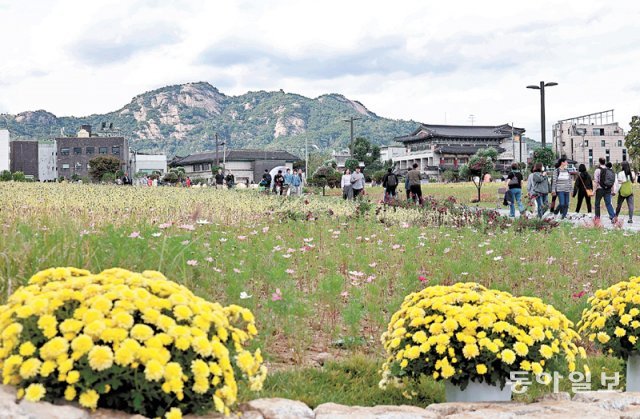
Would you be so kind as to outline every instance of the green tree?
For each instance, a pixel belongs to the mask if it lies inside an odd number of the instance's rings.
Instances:
[[[637,115],[632,117],[630,124],[631,128],[625,137],[625,146],[628,151],[630,160],[631,160],[637,164],[639,163],[640,151],[640,116]]]
[[[345,161],[345,168],[347,168],[351,171],[353,172],[359,165],[359,160],[352,158],[350,158]]]
[[[539,162],[543,164],[544,167],[553,167],[555,159],[555,155],[553,151],[550,147],[540,147],[533,152],[532,165]]]
[[[379,161],[380,157],[380,147],[376,145],[372,145],[366,138],[362,137],[357,137],[354,142],[354,148],[353,157],[359,162],[364,162],[365,166],[368,167],[373,163]]]
[[[468,164],[461,166],[459,173],[460,178],[465,179],[471,178],[477,189],[477,198],[476,202],[480,202],[481,198],[481,188],[483,184],[484,175],[493,171],[495,167],[495,163],[498,153],[494,148],[485,148],[477,151],[469,160]]]
[[[313,176],[309,179],[309,183],[313,185],[322,187],[324,197],[325,193],[325,187],[331,183],[333,183],[339,174],[333,167],[329,166],[319,166],[313,174]]]
[[[120,170],[121,164],[120,160],[113,156],[99,156],[92,158],[89,162],[90,167],[89,174],[93,181],[99,181],[103,180],[104,174],[111,173],[115,177],[115,173]]]
[[[13,173],[12,177],[14,181],[19,182],[25,182],[26,180],[26,178],[24,172],[20,171],[17,171]]]

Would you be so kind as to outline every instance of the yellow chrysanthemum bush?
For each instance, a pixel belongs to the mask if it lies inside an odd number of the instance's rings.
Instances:
[[[239,380],[247,379],[252,390],[259,390],[266,376],[259,348],[253,353],[245,348],[257,333],[253,315],[249,310],[235,305],[224,307],[197,297],[185,287],[168,280],[160,272],[150,271],[138,273],[116,268],[92,275],[89,271],[72,268],[53,268],[38,273],[30,279],[28,285],[17,290],[0,309],[0,362],[4,383],[18,386],[18,396],[34,401],[64,399],[77,401],[83,406],[94,410],[98,406],[112,408],[154,417],[160,416],[177,417],[184,413],[212,410],[228,414],[236,401]]]
[[[640,344],[638,337],[640,333],[640,277],[632,277],[627,281],[622,281],[603,290],[597,290],[594,295],[587,300],[591,307],[583,311],[581,320],[578,325],[580,333],[588,334],[588,339],[593,342],[605,352],[621,358],[626,359],[631,355],[640,351]]]
[[[432,377],[437,380],[447,380],[464,390],[470,381],[498,386],[503,389],[512,371],[528,371],[534,374],[542,374],[551,364],[566,363],[569,371],[575,370],[576,357],[586,358],[585,349],[576,345],[580,336],[572,329],[573,325],[564,315],[538,298],[524,297],[515,297],[506,292],[488,289],[476,283],[457,283],[451,286],[432,286],[407,296],[398,311],[392,315],[388,328],[381,339],[388,356],[382,368],[382,379],[379,385],[383,388],[390,384],[402,386],[424,375]]]

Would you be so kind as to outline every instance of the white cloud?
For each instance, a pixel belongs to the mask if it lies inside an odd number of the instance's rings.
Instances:
[[[606,3],[597,0],[531,1],[506,3],[502,1],[400,2],[327,0],[322,2],[285,0],[197,1],[142,0],[127,2],[99,1],[83,2],[69,0],[12,2],[0,0],[0,36],[5,39],[0,66],[0,93],[5,111],[14,112],[43,108],[59,115],[84,115],[117,110],[137,94],[169,84],[205,80],[231,96],[258,89],[290,91],[312,97],[333,92],[358,100],[381,116],[439,123],[461,124],[467,124],[469,114],[476,114],[476,124],[498,124],[511,121],[539,139],[539,92],[524,88],[541,80],[560,83],[547,91],[547,131],[554,120],[614,108],[619,122],[625,127],[632,114],[639,113],[640,32],[635,28],[640,15],[640,5],[631,0]]]

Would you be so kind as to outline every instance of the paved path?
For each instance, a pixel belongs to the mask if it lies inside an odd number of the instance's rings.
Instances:
[[[588,225],[589,226],[593,226],[594,213],[588,214],[582,213],[578,214],[574,212],[569,212],[567,216],[568,221],[575,225],[582,226]],[[626,215],[621,215],[622,224],[621,228],[626,231],[635,232],[640,232],[640,217],[634,218],[633,223],[629,224],[627,221],[628,219]],[[601,223],[604,228],[611,229],[620,227],[612,225],[612,224],[604,208],[601,217]],[[497,211],[502,215],[509,216],[509,208],[501,208]],[[551,217],[557,217],[547,213],[544,218]],[[516,217],[520,214],[516,209]]]

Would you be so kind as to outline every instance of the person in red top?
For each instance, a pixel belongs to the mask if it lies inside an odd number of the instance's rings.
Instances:
[[[190,177],[187,177],[186,180],[186,187],[191,187],[192,183]]]

